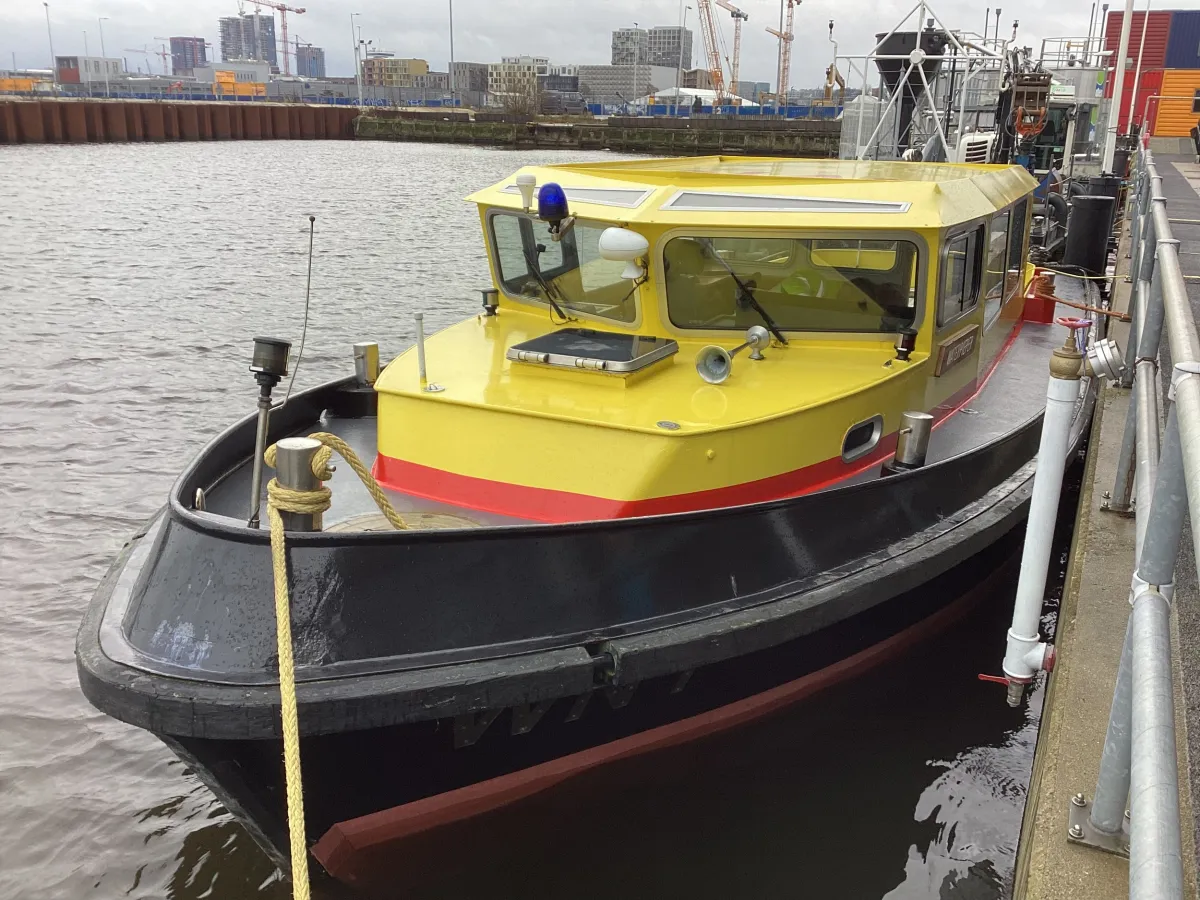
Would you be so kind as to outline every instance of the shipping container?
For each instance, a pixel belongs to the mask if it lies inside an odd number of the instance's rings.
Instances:
[[[1165,68],[1188,70],[1200,69],[1200,10],[1174,11],[1172,20],[1165,64]]]
[[[1147,104],[1149,103],[1149,121],[1153,122],[1158,101],[1149,99],[1161,95],[1164,73],[1162,69],[1142,70],[1139,74],[1129,70],[1125,74],[1119,119],[1119,131],[1124,134],[1128,129],[1130,106],[1135,77],[1137,82],[1137,96],[1133,106],[1133,121],[1141,126],[1147,115]],[[1106,96],[1111,99],[1113,85],[1109,83],[1106,87]]]
[[[1146,12],[1133,12],[1125,68],[1132,71],[1138,64],[1140,50],[1141,69],[1161,69],[1167,67],[1165,62],[1172,24],[1172,12],[1168,11],[1149,12],[1149,19],[1146,25],[1144,46],[1142,40],[1143,23]],[[1109,12],[1104,38],[1104,48],[1113,52],[1113,61],[1119,48],[1123,12]]]
[[[1189,135],[1191,128],[1200,122],[1200,69],[1187,70],[1168,70],[1164,72],[1160,100],[1152,102],[1150,118],[1152,122],[1151,134],[1155,136],[1176,137],[1185,137]],[[1159,107],[1156,114],[1153,106]]]

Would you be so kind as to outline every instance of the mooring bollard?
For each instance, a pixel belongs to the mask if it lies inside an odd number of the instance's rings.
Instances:
[[[377,342],[360,342],[353,345],[356,380],[359,385],[365,387],[373,385],[379,377],[379,348]]]
[[[297,491],[314,491],[322,485],[313,472],[312,463],[313,457],[322,446],[321,441],[304,437],[280,439],[276,444],[275,466],[280,486]],[[296,513],[281,510],[280,514],[286,531],[295,532],[312,532],[322,530],[322,514]]]
[[[1040,670],[1051,670],[1054,660],[1053,648],[1041,640],[1039,628],[1063,477],[1065,471],[1072,423],[1082,374],[1112,378],[1120,373],[1122,363],[1114,342],[1106,339],[1094,342],[1086,357],[1077,347],[1076,333],[1092,325],[1088,319],[1059,318],[1055,322],[1067,329],[1066,341],[1052,354],[1040,443],[1011,627],[1008,632],[1006,651],[1002,668],[1008,685],[1007,702],[1014,707],[1020,704],[1026,687]]]
[[[883,475],[891,475],[923,467],[926,461],[934,418],[931,414],[921,411],[904,411],[902,415],[901,427],[898,432],[896,451],[892,460],[883,465]]]

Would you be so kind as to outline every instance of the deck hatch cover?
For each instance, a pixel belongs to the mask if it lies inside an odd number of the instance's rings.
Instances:
[[[678,345],[675,340],[642,335],[634,335],[579,328],[564,328],[509,347],[505,355],[510,360],[568,368],[623,373],[636,371],[678,352]]]
[[[593,204],[629,208],[635,208],[641,205],[653,191],[649,189],[591,188],[576,187],[563,187],[567,200]],[[502,192],[508,194],[519,194],[519,188],[515,183],[503,187]],[[539,185],[535,190],[535,198],[540,190]]]
[[[912,204],[906,201],[880,201],[848,199],[699,191],[678,191],[661,208],[665,210],[698,211],[799,212],[892,213],[906,213]]]

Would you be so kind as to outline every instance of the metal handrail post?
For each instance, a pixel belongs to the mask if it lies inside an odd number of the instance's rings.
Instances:
[[[1135,460],[1136,428],[1137,416],[1136,407],[1138,394],[1132,393],[1129,398],[1121,445],[1117,462],[1114,486],[1110,496],[1104,499],[1101,509],[1121,514],[1128,514],[1131,508]]]
[[[1179,900],[1183,895],[1183,879],[1170,636],[1170,605],[1152,585],[1136,598],[1130,624],[1133,687],[1130,807],[1131,821],[1129,879],[1130,900]]]
[[[1157,364],[1154,359],[1138,358],[1136,366],[1137,371],[1134,388],[1137,395],[1137,423],[1135,485],[1137,502],[1135,508],[1135,559],[1140,559],[1150,513],[1150,505],[1157,477],[1160,449]]]
[[[1132,742],[1132,664],[1131,615],[1122,649],[1095,791],[1088,822],[1092,829],[1110,837],[1121,835],[1130,786]]]
[[[1147,503],[1146,527],[1130,594],[1130,604],[1151,584],[1169,598],[1172,593],[1175,566],[1187,504],[1182,453],[1176,406],[1172,402],[1168,408],[1166,428],[1162,443],[1162,454],[1151,500]],[[1132,741],[1132,630],[1133,626],[1131,613],[1120,660],[1097,783],[1088,822],[1094,830],[1111,837],[1120,835],[1131,781]],[[1176,367],[1174,382],[1200,368],[1191,362]],[[1152,336],[1148,327],[1144,349]]]

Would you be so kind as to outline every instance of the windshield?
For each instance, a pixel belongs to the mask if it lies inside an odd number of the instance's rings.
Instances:
[[[664,250],[668,311],[671,321],[678,327],[741,330],[753,325],[775,326],[784,331],[893,333],[913,328],[916,320],[917,247],[910,242],[895,240],[679,237],[668,242]]]
[[[600,256],[598,245],[600,235],[607,226],[594,226],[578,221],[556,243],[552,238],[548,224],[530,216],[503,213],[491,216],[491,226],[496,262],[501,284],[506,293],[518,298],[541,301],[560,308],[568,315],[573,311],[630,324],[636,317],[636,285],[632,280],[621,278],[624,262],[605,260]]]

